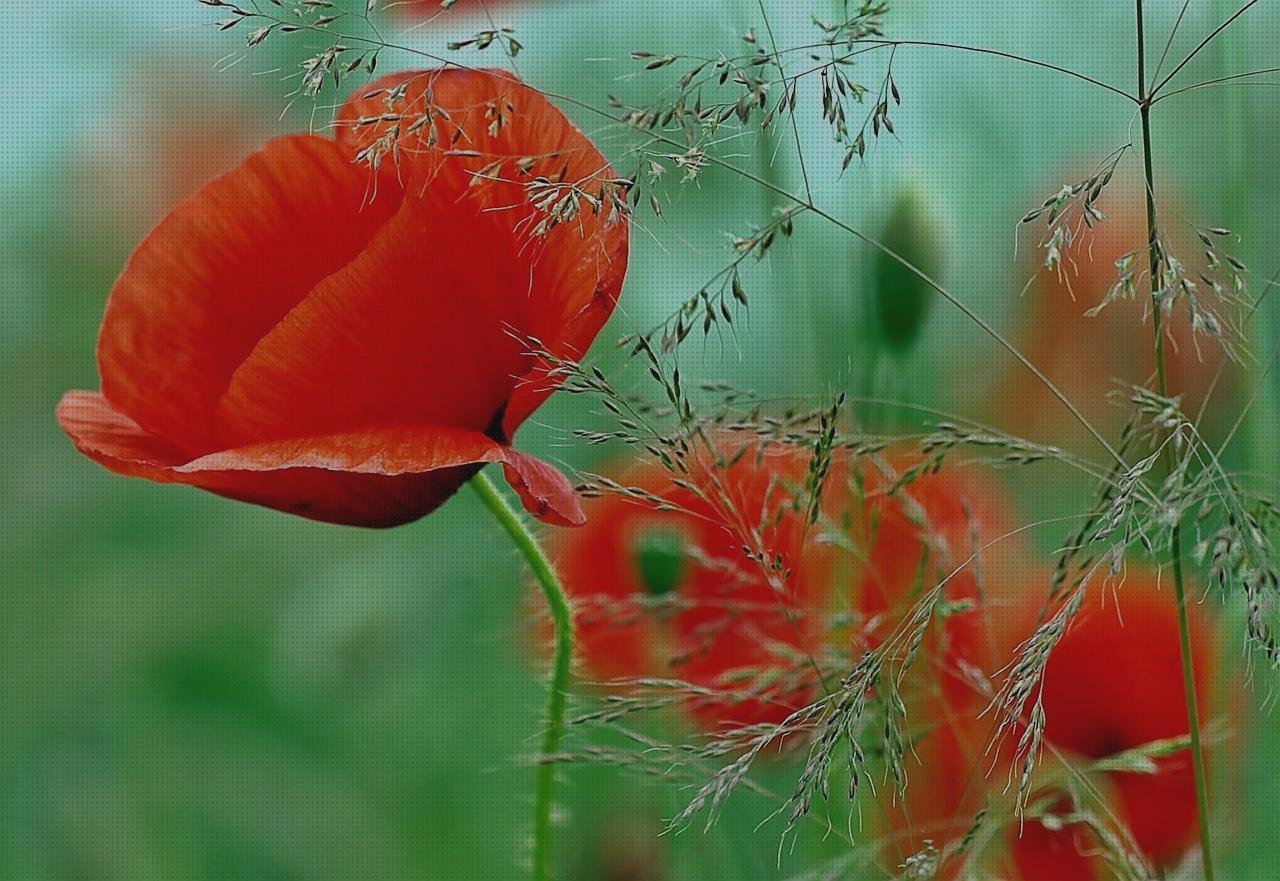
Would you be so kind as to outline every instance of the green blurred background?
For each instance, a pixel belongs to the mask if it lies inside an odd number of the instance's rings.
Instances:
[[[287,103],[308,40],[275,39],[237,63],[245,34],[219,35],[206,25],[217,15],[192,0],[5,0],[4,100],[0,102],[0,366],[0,879],[19,881],[314,881],[518,878],[527,850],[531,766],[542,695],[527,635],[527,577],[466,492],[423,522],[382,533],[320,525],[198,493],[115,477],[77,456],[52,419],[64,390],[97,387],[92,348],[106,293],[135,241],[174,203],[272,134],[323,123],[327,104]],[[839,152],[817,119],[801,119],[818,199],[859,228],[882,230],[909,188],[937,243],[931,255],[945,284],[1011,336],[1028,320],[1029,300],[1019,297],[1034,241],[1013,242],[1018,217],[1128,139],[1132,108],[1079,82],[974,55],[902,50],[893,65],[905,103],[893,118],[899,136],[838,177]],[[1018,402],[998,399],[1009,357],[947,304],[938,303],[910,353],[879,358],[866,319],[877,273],[870,252],[806,217],[794,240],[747,274],[753,307],[736,334],[689,344],[681,358],[686,374],[809,400],[841,387],[966,411],[997,421]],[[751,834],[766,804],[744,796],[711,832],[655,839],[680,796],[601,769],[567,768],[559,862],[570,879],[756,879],[797,875],[804,861],[778,858],[774,833]],[[741,51],[740,33],[762,25],[755,2],[507,2],[493,8],[521,37],[520,73],[537,85],[603,106],[609,92],[640,101],[658,80],[636,77],[628,51]],[[1275,268],[1280,231],[1274,153],[1280,122],[1273,88],[1210,89],[1159,106],[1156,136],[1160,178],[1190,218],[1240,232],[1239,252],[1260,284]],[[694,186],[668,188],[663,219],[641,214],[623,304],[593,354],[597,364],[643,392],[643,378],[609,342],[655,323],[729,260],[725,237],[766,219],[776,199],[713,169]],[[964,42],[1032,55],[1131,88],[1134,75],[1132,7],[1121,0],[1030,5],[1023,0],[900,0],[887,17],[889,36]],[[1243,765],[1216,796],[1228,879],[1273,879],[1280,864],[1279,725],[1263,715],[1233,745]],[[1277,64],[1280,6],[1263,2],[1187,70],[1186,81]],[[582,400],[551,401],[520,434],[521,448],[577,467],[602,463],[570,442],[569,429],[599,421]],[[1274,472],[1275,381],[1255,406],[1234,462]],[[744,141],[739,161],[791,189],[803,186],[787,142]],[[813,41],[810,14],[829,15],[830,0],[784,0],[768,6],[781,45]],[[1067,510],[1087,493],[1052,471],[1023,484],[1027,515]],[[482,24],[464,8],[398,39],[434,51]],[[1178,59],[1237,4],[1193,0],[1171,57]],[[1149,29],[1158,50],[1182,3],[1152,0]],[[591,116],[569,111],[609,151],[623,142]],[[1268,307],[1254,327],[1263,354],[1280,322]],[[876,86],[884,61],[867,60],[859,76]],[[380,71],[422,64],[386,53]],[[1267,695],[1265,680],[1242,699],[1252,708]],[[388,15],[383,27],[400,34],[407,23]]]

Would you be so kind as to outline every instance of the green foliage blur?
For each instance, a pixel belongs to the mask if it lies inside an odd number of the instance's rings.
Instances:
[[[5,0],[8,54],[0,114],[0,368],[0,881],[456,881],[520,877],[528,845],[532,767],[542,695],[535,605],[521,564],[466,491],[425,521],[383,533],[321,525],[191,491],[115,477],[78,456],[53,421],[54,404],[68,388],[98,388],[92,350],[107,291],[133,245],[170,205],[274,133],[325,126],[328,102],[289,101],[308,42],[276,36],[240,62],[245,34],[213,31],[215,12],[191,0]],[[840,175],[840,150],[817,118],[803,118],[809,177],[816,195],[855,227],[904,237],[925,228],[943,282],[1002,331],[1016,335],[1030,305],[1019,293],[1037,260],[1032,234],[1015,243],[1017,218],[1127,139],[1132,109],[1079,83],[990,58],[901,50],[893,68],[904,99],[888,136]],[[685,373],[815,402],[833,388],[991,416],[1017,402],[992,400],[1010,358],[946,302],[921,303],[882,340],[868,320],[883,286],[902,283],[863,246],[812,218],[798,219],[796,235],[743,273],[750,304],[747,320],[685,348]],[[710,832],[656,837],[681,797],[603,768],[566,767],[557,860],[567,879],[755,881],[798,875],[804,864],[778,855],[774,826],[755,831],[769,804],[745,794]],[[492,9],[521,36],[520,73],[535,84],[603,107],[610,92],[636,100],[657,88],[628,57],[629,51],[736,51],[747,27],[762,31],[756,0],[640,4],[630,0],[511,0]],[[1161,106],[1156,133],[1161,176],[1200,223],[1231,226],[1258,285],[1274,270],[1280,231],[1272,146],[1280,140],[1275,91],[1262,87],[1203,91]],[[780,198],[713,168],[690,186],[667,185],[662,219],[640,211],[623,305],[593,352],[594,363],[643,389],[643,378],[611,344],[620,335],[655,324],[728,261],[727,237],[766,220]],[[1132,8],[1121,1],[1030,5],[1021,0],[892,2],[889,34],[1001,48],[1079,68],[1128,88],[1133,81]],[[1227,879],[1272,879],[1280,862],[1279,729],[1273,717],[1251,718],[1236,761],[1214,765],[1225,785],[1214,793]],[[605,469],[622,460],[572,444],[571,429],[603,422],[585,401],[556,397],[517,438],[521,448],[572,466]],[[1264,3],[1188,71],[1195,78],[1274,65],[1280,10]],[[799,192],[803,174],[780,127],[771,142],[743,143],[741,163],[778,186]],[[402,42],[436,51],[485,25],[463,4],[434,23],[411,30],[389,15],[382,26]],[[1252,414],[1236,462],[1274,468],[1277,384],[1272,376]],[[1061,472],[1025,484],[1025,517],[1064,512],[1088,494]],[[811,14],[828,15],[833,0],[768,3],[779,44],[812,42]],[[1193,1],[1173,53],[1179,58],[1235,4]],[[1182,3],[1151,2],[1152,33],[1166,35]],[[1280,325],[1265,309],[1253,341],[1262,354]],[[1272,686],[1264,680],[1238,698],[1256,708]],[[379,72],[422,63],[386,52]],[[569,109],[589,135],[601,130],[600,119]],[[654,547],[656,579],[666,578],[664,547]],[[899,418],[867,406],[859,414],[871,421]]]

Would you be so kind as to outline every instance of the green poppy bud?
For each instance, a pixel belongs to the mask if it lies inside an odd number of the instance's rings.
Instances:
[[[934,289],[899,261],[882,252],[877,252],[873,269],[872,293],[875,312],[880,332],[887,348],[898,354],[906,353],[913,347],[929,315],[935,295]],[[927,205],[914,189],[908,188],[899,198],[881,238],[888,248],[930,276],[936,278],[941,249],[938,235],[927,213]]]
[[[661,596],[671,591],[678,583],[685,567],[687,554],[686,544],[684,536],[673,530],[659,528],[645,531],[637,539],[634,549],[634,560],[641,581],[650,595]]]

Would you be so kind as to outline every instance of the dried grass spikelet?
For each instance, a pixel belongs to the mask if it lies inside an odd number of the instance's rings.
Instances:
[[[1122,386],[1155,386],[1156,367],[1148,263],[1146,212],[1141,182],[1117,178],[1097,203],[1105,218],[1091,229],[1081,229],[1055,269],[1044,267],[1044,251],[1028,247],[1021,278],[1036,276],[1020,299],[1012,292],[1007,302],[1020,316],[1011,341],[1043,372],[1105,437],[1115,437],[1129,415],[1129,407],[1115,402],[1113,393]],[[1093,450],[1093,442],[1065,407],[1024,367],[1010,360],[1001,364],[993,394],[988,395],[988,418],[1003,429],[1023,437],[1049,439],[1064,449]],[[1182,411],[1194,419],[1225,358],[1223,348],[1206,333],[1193,334],[1187,310],[1178,304],[1164,323],[1169,395],[1182,395]],[[1200,263],[1203,249],[1187,219],[1196,215],[1178,196],[1160,199],[1161,231],[1168,248],[1192,269]],[[1238,367],[1228,360],[1206,416],[1208,432],[1233,410],[1234,389],[1239,385]],[[1131,254],[1135,288],[1132,296],[1116,298],[1092,315],[1121,277],[1116,263]]]

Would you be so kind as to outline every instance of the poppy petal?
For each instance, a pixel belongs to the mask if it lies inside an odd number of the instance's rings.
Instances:
[[[550,233],[542,258],[535,264],[533,290],[552,292],[559,300],[541,304],[534,316],[541,319],[530,331],[554,357],[581,360],[613,312],[624,280],[628,255],[628,236],[625,221],[608,225],[593,239],[572,226],[561,226]],[[509,437],[545,400],[555,389],[556,383],[548,374],[547,365],[535,364],[519,381],[504,415],[504,433]]]
[[[395,74],[382,78],[345,105],[338,115],[337,138],[357,156],[397,127],[398,172],[411,190],[452,192],[503,219],[530,265],[530,284],[511,293],[528,301],[525,323],[511,325],[512,334],[533,339],[556,357],[581,358],[614,309],[628,264],[628,226],[614,211],[606,194],[616,176],[599,149],[541,94],[504,71],[448,68]],[[532,363],[519,379],[503,418],[503,435],[508,438],[554,389],[546,367]],[[532,203],[546,197],[554,202],[574,195],[578,212],[572,219],[539,230],[549,211]],[[429,113],[431,121],[408,134],[398,134]],[[385,114],[396,118],[372,125],[367,122]]]
[[[282,438],[350,431],[385,423],[450,425],[481,432],[488,430],[512,393],[516,376],[528,369],[522,346],[508,333],[508,327],[527,325],[529,269],[495,219],[467,202],[456,204],[432,191],[420,199],[409,199],[355,260],[318,284],[310,294],[262,338],[233,375],[216,409],[215,426],[222,446],[236,446]]]
[[[181,461],[183,457],[181,450],[141,429],[136,422],[113,408],[99,392],[72,391],[65,394],[57,406],[56,416],[60,426],[82,453],[99,462],[105,457],[116,463],[112,470],[129,475],[139,474],[156,463]],[[140,471],[131,470],[135,464]]]
[[[578,525],[585,520],[571,485],[557,469],[476,432],[437,426],[396,426],[344,434],[276,441],[215,452],[187,462],[176,448],[155,438],[112,407],[100,393],[70,392],[58,406],[58,421],[81,452],[115,472],[160,482],[188,484],[230,497],[328,522],[383,527],[412,521],[434,510],[486,463],[499,462],[527,510],[545,521],[561,525]]]
[[[266,332],[320,281],[353,260],[398,208],[400,195],[393,188],[371,200],[375,185],[368,170],[352,167],[347,152],[329,139],[305,135],[274,140],[231,172],[209,184],[161,221],[136,249],[111,292],[98,343],[98,365],[104,394],[114,407],[150,433],[194,454],[218,448],[210,433],[213,408],[236,367]]]

